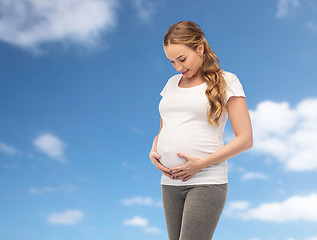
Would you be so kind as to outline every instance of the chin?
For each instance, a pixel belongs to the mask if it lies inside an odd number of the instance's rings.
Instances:
[[[190,74],[186,76],[186,77],[190,79],[191,78],[193,78],[197,76],[197,72],[194,74]]]

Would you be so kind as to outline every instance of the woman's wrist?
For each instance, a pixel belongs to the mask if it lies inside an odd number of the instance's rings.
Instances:
[[[204,157],[201,158],[200,165],[202,169],[209,167],[211,165],[213,165],[212,153],[211,155]]]

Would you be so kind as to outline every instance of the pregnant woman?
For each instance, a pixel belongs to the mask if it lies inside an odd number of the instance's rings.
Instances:
[[[170,240],[211,240],[226,202],[228,191],[227,160],[252,147],[253,143],[252,128],[243,87],[235,74],[220,69],[218,58],[210,47],[202,31],[193,21],[181,21],[171,26],[165,34],[163,42],[166,57],[180,74],[171,77],[167,82],[161,93],[162,98],[159,105],[159,110],[161,117],[161,124],[159,132],[155,138],[149,155],[152,162],[162,173],[161,186],[163,206],[168,234]],[[223,131],[229,115],[235,138],[224,146],[223,139]]]

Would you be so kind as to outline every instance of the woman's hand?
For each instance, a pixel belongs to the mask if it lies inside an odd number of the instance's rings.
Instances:
[[[169,171],[173,172],[171,176],[173,180],[174,179],[178,179],[183,178],[182,182],[183,181],[184,182],[188,180],[193,176],[199,172],[203,167],[202,165],[201,158],[199,157],[194,156],[185,154],[183,153],[177,153],[178,156],[183,158],[187,161],[184,164],[178,167],[169,168]]]
[[[152,162],[158,170],[160,170],[163,174],[172,179],[172,174],[171,174],[172,172],[162,164],[161,163],[159,160],[161,156],[156,152],[150,152],[149,156]]]

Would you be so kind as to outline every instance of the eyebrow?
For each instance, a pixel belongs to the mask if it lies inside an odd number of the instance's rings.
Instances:
[[[184,56],[185,55],[181,55],[176,58],[177,59],[178,59]],[[166,58],[169,60],[171,59]]]

